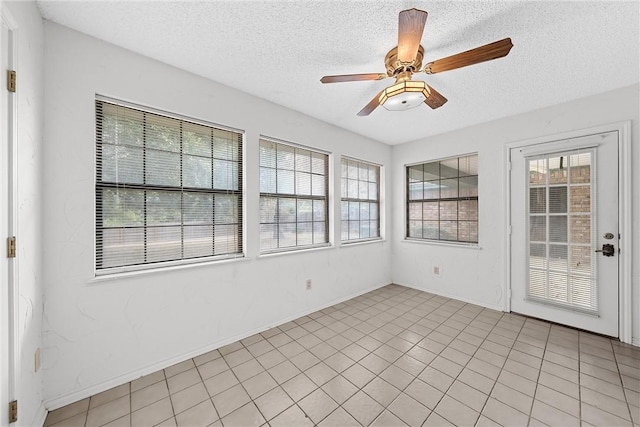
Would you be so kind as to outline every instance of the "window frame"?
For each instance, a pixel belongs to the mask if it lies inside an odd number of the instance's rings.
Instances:
[[[258,252],[259,256],[267,256],[272,254],[285,253],[289,253],[328,247],[332,246],[331,231],[331,207],[332,202],[331,181],[331,169],[332,154],[324,150],[264,135],[260,135],[259,139],[258,166],[259,173],[258,184],[259,200],[258,213],[259,219]],[[260,145],[263,141],[268,143],[272,143],[306,151],[326,156],[326,161],[324,167],[324,184],[325,192],[324,196],[302,195],[296,193],[295,184],[294,180],[294,193],[278,193],[277,188],[275,192],[261,192],[261,173],[262,163]],[[261,241],[262,226],[266,224],[279,224],[279,222],[271,223],[263,223],[261,219],[262,213],[261,201],[263,197],[279,199],[292,199],[296,201],[296,207],[298,199],[311,200],[324,200],[324,230],[325,242],[263,249]],[[297,171],[294,164],[294,176]],[[291,224],[299,224],[296,217],[296,222]],[[278,170],[277,166],[274,170]]]
[[[194,265],[199,265],[244,258],[246,249],[245,239],[246,205],[245,182],[245,165],[246,133],[242,130],[199,119],[97,94],[94,100],[94,243],[94,274],[96,278],[126,273],[157,271],[167,268]],[[185,230],[184,217],[184,207],[180,207],[181,254],[184,258],[154,261],[145,261],[141,263],[107,267],[100,267],[98,258],[101,235],[104,231],[101,213],[102,198],[100,192],[107,188],[139,190],[144,194],[148,191],[166,191],[179,193],[182,201],[183,194],[193,192],[207,194],[232,194],[237,196],[237,235],[238,252],[190,257],[184,257],[184,234]],[[112,182],[102,181],[103,160],[102,153],[101,121],[104,116],[99,110],[98,103],[127,108],[138,112],[180,121],[180,130],[185,123],[211,128],[212,131],[233,132],[238,139],[237,160],[238,169],[237,190],[213,189],[213,164],[211,171],[212,175],[211,188],[183,187],[182,167],[183,155],[191,155],[184,152],[181,135],[180,151],[175,153],[180,156],[181,170],[181,181],[179,186],[156,184],[134,184],[116,181]],[[212,213],[211,225],[213,229],[212,237],[215,243],[215,214]],[[145,210],[144,229],[147,223]],[[143,145],[140,149],[144,151],[148,148]],[[210,158],[215,159],[213,151]]]
[[[340,234],[341,238],[341,244],[346,245],[366,242],[382,240],[382,223],[381,219],[382,205],[382,187],[383,165],[374,162],[362,160],[354,157],[343,155],[340,159],[340,164],[341,168],[340,179],[341,184],[340,203],[341,216],[340,220],[341,230]],[[375,203],[377,206],[377,228],[376,226],[377,235],[372,237],[359,238],[355,239],[342,239],[343,227],[343,222],[345,221],[342,217],[342,201],[352,202],[362,202]],[[342,162],[343,160],[356,162],[360,164],[364,164],[369,166],[373,166],[377,168],[377,195],[376,200],[355,198],[343,197],[342,191],[343,187],[342,183],[343,179],[350,179],[342,176]],[[356,182],[360,182],[359,176]]]
[[[410,242],[424,243],[442,245],[476,248],[480,248],[480,228],[479,195],[479,178],[480,174],[479,167],[479,153],[476,151],[453,156],[444,157],[431,160],[404,164],[405,170],[405,225],[404,240]],[[452,240],[410,236],[410,206],[411,202],[428,202],[453,201],[458,201],[476,200],[476,223],[477,241]],[[411,167],[415,166],[441,162],[449,160],[465,158],[465,157],[476,156],[478,160],[476,165],[477,171],[477,175],[466,175],[462,177],[471,177],[475,176],[477,180],[477,196],[468,196],[462,197],[458,196],[454,198],[445,198],[439,197],[435,199],[418,199],[412,200],[410,197],[410,176],[409,171]],[[456,222],[460,222],[459,217],[459,205],[457,205],[456,214]],[[440,170],[438,171],[438,180],[447,179],[442,177]],[[458,189],[460,176],[459,173],[456,179],[458,179]],[[439,216],[438,222],[441,222]],[[440,233],[440,224],[438,228]]]

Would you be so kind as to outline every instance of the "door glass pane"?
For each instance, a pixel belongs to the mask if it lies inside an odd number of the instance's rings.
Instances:
[[[585,309],[593,312],[597,311],[597,295],[594,271],[591,259],[593,218],[591,205],[592,197],[591,166],[592,150],[555,154],[542,158],[528,159],[527,168],[529,176],[529,228],[528,261],[529,265],[528,296],[535,300]]]

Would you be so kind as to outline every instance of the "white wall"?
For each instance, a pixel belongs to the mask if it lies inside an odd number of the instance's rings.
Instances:
[[[108,44],[49,22],[45,22],[45,137],[44,230],[45,314],[44,329],[45,391],[48,409],[53,409],[167,365],[338,300],[391,282],[390,240],[357,246],[339,247],[339,226],[331,231],[335,247],[308,252],[259,257],[259,237],[258,138],[262,134],[333,152],[333,194],[339,194],[340,154],[349,155],[389,166],[391,148],[268,102]],[[225,262],[94,282],[94,102],[96,93],[246,130],[246,260]],[[334,218],[340,219],[339,203],[332,203]],[[305,291],[305,279],[313,279],[313,290]]]
[[[34,2],[3,2],[3,6],[15,21],[17,27],[14,33],[16,37],[17,105],[17,182],[15,199],[17,212],[16,229],[17,242],[16,281],[18,300],[18,334],[16,341],[18,361],[16,368],[16,397],[19,402],[18,424],[27,426],[42,424],[45,414],[43,403],[43,370],[35,371],[34,356],[36,350],[42,344],[42,297],[43,293],[41,248],[42,244],[41,230],[42,170],[43,71],[43,23]],[[3,400],[2,405],[8,404]]]
[[[636,261],[640,252],[640,172],[639,121],[640,87],[636,85],[602,94],[483,124],[393,147],[392,154],[392,191],[390,197],[393,206],[391,227],[394,238],[392,246],[392,275],[394,283],[410,286],[501,310],[504,305],[505,266],[506,262],[505,248],[504,147],[507,143],[629,120],[633,120],[631,133],[633,182],[632,194],[633,214],[633,253]],[[404,191],[398,191],[405,187],[405,165],[463,154],[477,151],[479,155],[479,248],[453,246],[405,241],[405,210]],[[640,345],[640,263],[635,261],[633,265],[633,337],[635,345]],[[433,266],[440,266],[440,275],[433,275]]]

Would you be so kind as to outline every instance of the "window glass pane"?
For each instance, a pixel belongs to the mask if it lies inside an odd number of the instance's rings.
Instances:
[[[478,197],[478,176],[470,176],[468,177],[464,177],[459,179],[459,197]]]
[[[472,221],[476,221],[477,223],[478,217],[478,200],[462,200],[458,202],[459,216],[459,220]]]
[[[213,188],[221,190],[238,190],[238,166],[237,162],[215,159],[213,161]]]
[[[316,221],[326,222],[326,202],[323,200],[313,200],[313,220]]]
[[[427,200],[439,199],[441,196],[440,190],[441,186],[440,185],[440,181],[431,181],[423,183],[424,191],[424,199]]]
[[[296,149],[295,153],[296,169],[298,171],[307,172],[311,172],[311,152],[307,150]]]
[[[278,169],[294,170],[295,160],[295,148],[282,144],[278,144],[277,149],[277,161],[276,165]]]
[[[530,213],[546,213],[546,188],[530,188],[529,191],[530,202],[529,203],[529,209]]]
[[[301,172],[295,172],[296,186],[296,194],[301,195],[311,195],[311,176],[309,173]]]
[[[260,224],[273,223],[277,223],[277,209],[278,199],[274,197],[266,197],[262,196],[260,199]]]
[[[562,186],[560,187],[549,187],[549,213],[567,213],[567,186]]]
[[[214,225],[214,255],[220,255],[234,253],[238,252],[239,244],[239,240],[238,225]]]
[[[530,235],[529,237],[531,241],[535,241],[542,242],[546,241],[546,216],[533,216],[529,218],[530,226]]]
[[[277,172],[277,192],[281,194],[295,194],[294,187],[295,173],[293,171],[278,169]]]
[[[574,185],[569,188],[570,196],[570,209],[572,213],[590,213],[591,209],[591,185]]]
[[[147,114],[145,126],[145,146],[149,148],[177,153],[181,153],[180,120],[159,116],[152,114]]]
[[[567,181],[568,160],[567,156],[561,156],[557,157],[552,157],[548,159],[548,164],[549,184],[559,184],[566,183]]]
[[[209,224],[213,223],[213,195],[205,193],[183,193],[183,220],[185,225]]]
[[[296,223],[296,200],[287,198],[278,198],[278,221],[281,223]]]
[[[297,235],[297,245],[309,245],[313,244],[313,222],[298,222],[296,231]]]
[[[210,226],[184,226],[184,237],[183,241],[184,247],[184,257],[189,258],[210,256],[214,255],[213,226],[209,225]]]
[[[458,205],[457,201],[441,201],[439,204],[439,218],[442,220],[458,220]]]
[[[144,224],[144,192],[140,190],[122,190],[109,188],[101,191],[102,207],[102,223],[103,227],[122,227],[139,226]]]
[[[468,156],[459,158],[459,170],[460,176],[474,176],[478,175],[478,158],[476,154],[472,156]]]
[[[549,216],[549,241],[554,242],[567,242],[567,216]]]
[[[426,239],[440,239],[440,227],[438,221],[424,221],[422,229],[422,237]]]
[[[458,158],[451,159],[440,161],[440,178],[455,178],[459,176],[458,169]]]
[[[144,182],[143,165],[143,150],[139,148],[124,146],[105,145],[102,146],[102,158],[98,163],[101,167],[103,182],[111,182],[137,184],[141,184]]]
[[[231,194],[215,194],[214,199],[215,207],[214,205],[215,221],[216,224],[235,224],[239,223],[239,214],[238,210],[239,202],[239,195]]]
[[[260,165],[261,166],[272,168],[276,168],[276,151],[275,146],[277,145],[273,142],[261,140],[259,145],[260,149],[259,151]]]
[[[152,150],[146,150],[146,178],[145,183],[151,185],[178,187],[181,185],[180,160],[180,155],[176,153]]]
[[[211,168],[211,159],[209,158],[198,157],[189,155],[183,155],[183,187],[206,188],[211,188],[212,183]]]
[[[312,195],[315,196],[324,196],[326,193],[325,176],[319,175],[314,175],[316,174],[312,175]]]
[[[458,240],[458,221],[440,221],[440,240]]]
[[[542,185],[546,184],[547,170],[547,166],[546,159],[537,159],[535,160],[529,160],[529,179],[530,185]]]
[[[308,222],[312,221],[313,217],[313,201],[306,199],[297,199],[297,222]]]
[[[440,179],[440,162],[433,162],[431,163],[427,163],[423,165],[424,175],[423,181],[430,181]]]
[[[102,122],[97,124],[101,134],[102,142],[117,145],[123,145],[143,147],[143,136],[144,132],[143,119],[144,113],[119,106],[107,104],[101,104],[103,118]]]
[[[98,249],[102,256],[99,267],[104,268],[118,267],[119,266],[140,264],[145,262],[144,228],[110,228],[100,231],[102,246]]]
[[[437,221],[439,219],[440,211],[439,202],[424,202],[422,205],[422,218],[425,220],[433,220]]]
[[[177,226],[162,226],[160,227],[147,227],[146,239],[147,255],[147,261],[152,262],[167,261],[182,258],[182,250],[181,227]]]
[[[410,220],[409,223],[409,227],[408,231],[409,237],[423,238],[422,237],[422,221],[414,221]]]
[[[211,130],[209,127],[198,125],[191,123],[183,123],[183,149],[184,153],[210,158],[212,155],[212,143]]]
[[[440,189],[440,198],[458,198],[458,179],[447,179],[440,181],[441,188]]]
[[[265,193],[276,193],[276,169],[269,169],[261,166],[260,171],[260,192]]]
[[[182,217],[181,206],[181,192],[155,191],[147,191],[146,198],[147,224],[152,225],[177,225],[181,224]]]

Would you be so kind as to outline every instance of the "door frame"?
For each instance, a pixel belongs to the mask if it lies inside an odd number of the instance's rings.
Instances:
[[[6,112],[0,104],[0,127],[3,133],[0,137],[0,148],[7,156],[2,156],[0,167],[1,175],[0,196],[2,209],[7,209],[0,216],[4,219],[0,225],[0,256],[5,267],[0,278],[0,284],[6,287],[7,300],[0,301],[1,306],[0,312],[5,313],[9,323],[0,329],[0,355],[7,363],[2,365],[0,374],[3,382],[1,391],[0,414],[3,424],[8,418],[8,403],[18,397],[18,386],[17,378],[20,367],[20,358],[18,349],[19,327],[19,301],[18,258],[7,258],[6,247],[6,238],[16,234],[18,217],[17,200],[18,183],[17,166],[18,106],[17,93],[9,93],[6,87],[1,87],[6,94],[8,108]],[[8,40],[0,40],[2,47],[8,46],[7,61],[6,68],[18,71],[17,51],[18,25],[15,19],[3,1],[0,5],[0,18],[9,31]],[[0,72],[7,73],[4,68]]]
[[[618,259],[619,279],[618,285],[619,291],[618,311],[619,319],[619,340],[625,343],[632,344],[632,260],[633,240],[631,223],[632,217],[631,120],[577,130],[527,139],[505,144],[504,149],[504,166],[503,173],[505,208],[505,271],[503,295],[505,295],[503,308],[505,312],[511,312],[511,279],[512,263],[511,232],[512,228],[511,197],[512,182],[511,173],[511,156],[512,150],[534,145],[548,143],[566,139],[582,137],[590,135],[614,131],[618,131],[618,189],[619,197],[618,216],[620,238],[618,242],[620,250]]]

